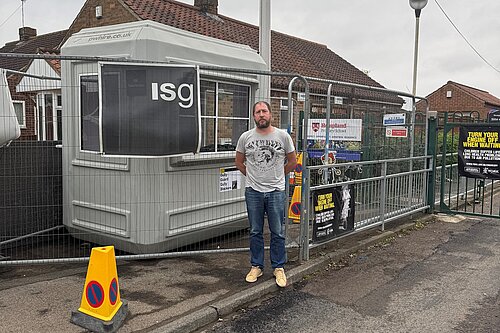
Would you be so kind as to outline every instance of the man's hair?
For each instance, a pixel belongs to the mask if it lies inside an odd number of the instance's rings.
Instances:
[[[256,102],[253,106],[253,110],[252,114],[255,114],[256,106],[259,104],[265,104],[267,107],[270,113],[272,113],[271,107],[269,103],[265,101],[260,101]]]

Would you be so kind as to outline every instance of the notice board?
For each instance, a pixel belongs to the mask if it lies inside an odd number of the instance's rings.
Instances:
[[[493,125],[461,125],[460,129],[458,149],[458,172],[460,176],[475,178],[492,179],[500,179],[500,123]]]
[[[355,205],[355,188],[353,184],[348,185],[336,186],[312,191],[314,216],[313,223],[313,242],[323,242],[353,231],[354,229]]]

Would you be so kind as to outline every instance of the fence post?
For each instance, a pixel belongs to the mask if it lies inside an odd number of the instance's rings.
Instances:
[[[449,212],[449,208],[444,202],[444,192],[445,188],[446,170],[447,162],[446,158],[447,150],[447,134],[449,130],[448,121],[448,112],[445,112],[444,119],[443,130],[442,147],[441,152],[442,156],[441,161],[441,166],[440,189],[440,212]],[[451,180],[451,175],[450,178]]]
[[[310,112],[311,111],[310,104],[309,86],[307,80],[303,79],[305,86],[305,93],[303,125],[301,136],[301,143],[303,152],[302,167],[303,167],[302,174],[301,203],[300,228],[300,240],[299,244],[300,248],[299,257],[299,262],[305,261],[309,260],[309,222],[310,182],[309,159],[307,147],[308,124]]]
[[[381,231],[385,231],[385,219],[387,200],[386,192],[387,190],[387,161],[384,161],[383,165],[382,166],[382,172],[381,197],[380,216],[382,224],[381,225]]]
[[[427,138],[427,150],[428,156],[432,156],[432,158],[427,160],[427,167],[431,169],[428,177],[427,198],[427,203],[430,207],[428,211],[430,214],[434,213],[435,205],[435,199],[436,159],[437,157],[436,152],[437,130],[437,111],[428,111],[427,114],[428,129]]]

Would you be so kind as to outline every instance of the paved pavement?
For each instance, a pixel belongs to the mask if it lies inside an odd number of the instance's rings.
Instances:
[[[168,259],[140,261],[118,262],[118,269],[121,297],[128,301],[130,311],[124,324],[118,332],[191,332],[216,321],[220,318],[237,310],[249,303],[279,290],[275,284],[270,265],[258,282],[251,284],[245,283],[244,278],[249,268],[248,253],[225,253]],[[0,266],[0,332],[87,332],[70,322],[71,312],[77,310],[80,304],[87,267],[87,264],[57,264],[38,266]],[[431,218],[429,216],[420,216],[413,220],[405,219],[387,224],[384,232],[374,229],[348,236],[312,250],[310,261],[299,263],[296,259],[296,252],[289,251],[289,262],[286,268],[289,283],[299,282],[303,277],[314,272],[327,263],[384,240],[402,229],[412,228],[417,222]]]
[[[321,267],[315,274],[268,298],[259,300],[203,329],[203,333],[244,333],[267,332],[308,333],[322,332],[349,333],[381,332],[386,333],[418,333],[423,332],[456,333],[461,332],[488,333],[500,331],[500,281],[498,277],[500,273],[500,226],[499,221],[492,218],[478,218],[470,217],[458,223],[446,223],[439,216],[435,222],[419,226],[409,232],[399,232],[397,236],[364,250],[357,251],[340,261],[333,261]],[[453,222],[458,220],[455,216],[446,220]]]

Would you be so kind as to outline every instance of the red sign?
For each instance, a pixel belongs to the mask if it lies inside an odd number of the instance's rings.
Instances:
[[[94,281],[90,281],[87,285],[86,291],[86,295],[87,301],[90,306],[94,308],[98,308],[99,307],[103,304],[104,298],[104,291],[102,287],[98,282]]]
[[[387,127],[386,130],[386,137],[405,137],[405,139],[408,135],[408,128],[406,127]]]

